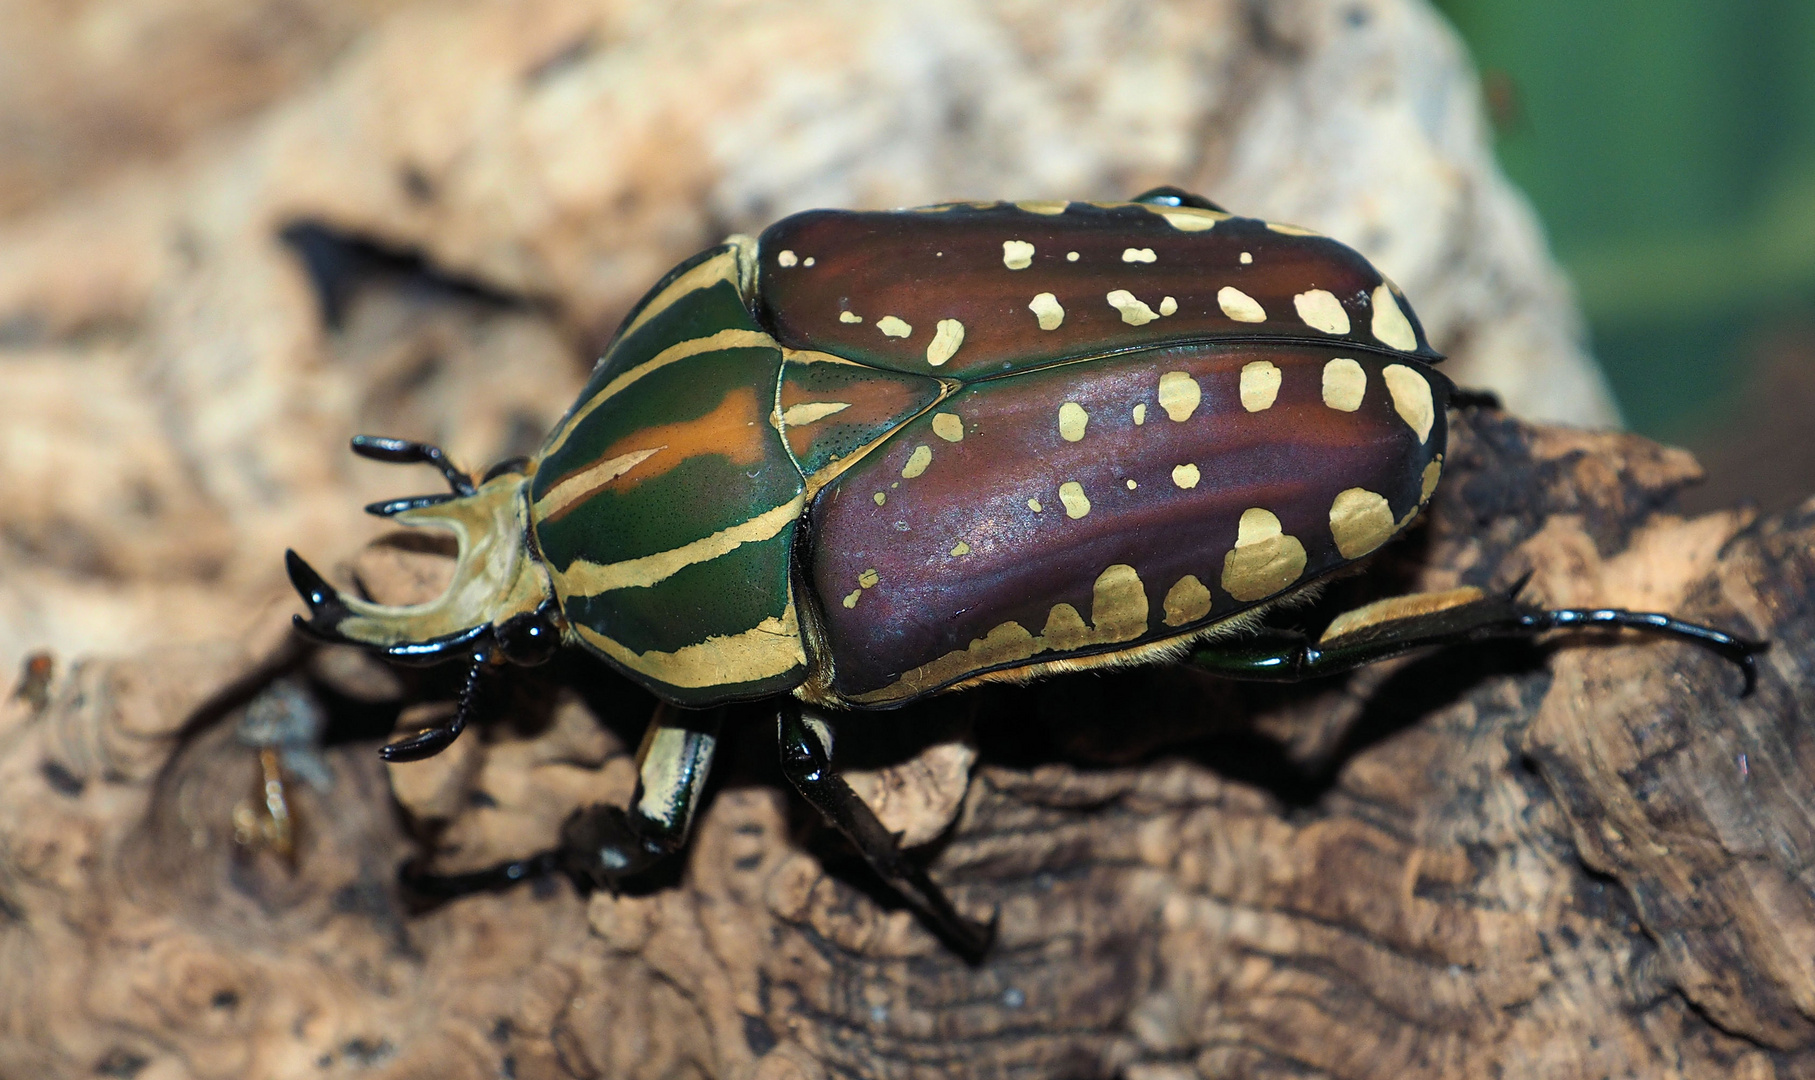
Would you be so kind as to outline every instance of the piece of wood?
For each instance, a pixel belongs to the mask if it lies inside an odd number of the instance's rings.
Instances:
[[[954,825],[923,852],[965,910],[1001,913],[1000,941],[986,964],[967,968],[876,888],[848,849],[784,789],[764,716],[733,716],[725,755],[690,849],[670,873],[624,896],[583,898],[559,881],[412,911],[395,886],[402,860],[429,855],[444,869],[477,865],[548,844],[574,805],[629,795],[629,757],[648,699],[594,666],[568,661],[509,696],[511,718],[468,733],[447,763],[385,768],[373,753],[383,727],[406,702],[448,697],[454,683],[413,672],[388,683],[298,647],[262,658],[226,648],[86,663],[53,679],[45,705],[9,702],[0,740],[0,1075],[727,1077],[929,1076],[1758,1077],[1809,1075],[1815,1062],[1815,908],[1806,874],[1815,846],[1809,787],[1815,504],[1760,522],[1740,510],[1684,520],[1667,507],[1697,469],[1686,455],[1630,437],[1533,428],[1482,412],[1461,418],[1430,520],[1316,610],[1387,588],[1506,584],[1531,571],[1530,593],[1552,603],[1652,607],[1772,640],[1756,695],[1742,700],[1737,670],[1689,646],[1624,637],[1461,647],[1298,688],[1241,687],[1173,666],[988,689],[841,725],[840,761],[890,771],[889,798],[940,808],[965,732],[978,755]],[[235,831],[236,807],[261,805],[263,775],[241,719],[279,699],[326,733],[327,792],[285,773],[297,839],[293,864]]]
[[[1392,589],[1510,582],[1528,570],[1545,600],[1655,607],[1775,639],[1758,695],[1741,702],[1732,670],[1682,645],[1630,641],[1457,649],[1306,687],[1246,688],[1161,668],[984,690],[842,725],[839,758],[971,913],[1001,910],[1002,945],[979,969],[944,953],[785,788],[765,716],[735,716],[695,839],[686,854],[626,896],[582,898],[561,881],[419,910],[397,890],[406,859],[458,871],[536,850],[583,801],[627,799],[648,697],[573,656],[500,689],[495,714],[439,761],[387,769],[373,752],[395,724],[433,718],[458,689],[458,673],[388,668],[349,649],[312,650],[289,637],[285,545],[393,597],[433,592],[446,567],[421,539],[371,545],[361,503],[438,488],[432,474],[352,460],[345,439],[358,430],[441,441],[467,467],[529,450],[568,403],[616,319],[677,258],[805,205],[903,205],[970,196],[1118,198],[1163,182],[1352,241],[1406,288],[1455,378],[1496,388],[1521,413],[1590,422],[1613,415],[1528,211],[1493,166],[1465,53],[1433,9],[1417,0],[1175,0],[1139,6],[944,0],[901,8],[842,0],[701,0],[688,4],[322,0],[288,30],[214,0],[115,0],[83,27],[187,26],[182,49],[71,49],[68,14],[12,20],[2,54],[33,58],[0,105],[76,86],[25,126],[56,133],[1,166],[0,337],[0,664],[51,650],[0,712],[0,1077],[1059,1077],[1805,1076],[1815,1014],[1806,736],[1813,507],[1773,518],[1670,516],[1671,495],[1696,473],[1687,457],[1632,439],[1523,427],[1489,413],[1461,423],[1431,521],[1318,608]],[[161,116],[129,177],[118,132]],[[263,52],[220,48],[258,20]]]

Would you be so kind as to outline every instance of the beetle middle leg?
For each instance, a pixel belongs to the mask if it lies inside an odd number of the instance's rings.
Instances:
[[[628,809],[598,803],[576,811],[562,827],[559,847],[480,871],[450,875],[432,875],[406,871],[406,883],[419,894],[443,898],[496,889],[560,871],[582,886],[615,890],[619,880],[643,872],[685,844],[716,750],[722,710],[692,711],[659,704],[637,752],[638,781]]]
[[[1268,628],[1244,637],[1211,642],[1194,651],[1191,662],[1218,675],[1237,679],[1288,682],[1341,673],[1423,647],[1505,637],[1533,637],[1551,630],[1629,629],[1677,638],[1706,649],[1740,667],[1745,680],[1741,696],[1750,695],[1756,683],[1756,657],[1769,643],[1753,642],[1707,626],[1685,622],[1663,614],[1611,609],[1546,609],[1517,599],[1523,581],[1498,597],[1473,587],[1388,598],[1339,615],[1316,641],[1294,631]]]
[[[979,960],[987,951],[994,937],[995,923],[984,924],[962,916],[919,864],[907,857],[891,833],[831,765],[831,729],[822,719],[803,715],[799,702],[787,697],[779,704],[777,731],[782,770],[802,797],[854,844],[874,871],[923,914],[937,934],[968,959]]]

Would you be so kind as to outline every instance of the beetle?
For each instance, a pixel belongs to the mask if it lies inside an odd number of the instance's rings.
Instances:
[[[1637,628],[1692,641],[1742,666],[1750,692],[1758,644],[1663,615],[1615,610],[1548,610],[1472,587],[1384,599],[1338,616],[1317,639],[1260,624],[1267,609],[1304,597],[1405,530],[1432,496],[1443,467],[1447,408],[1461,401],[1402,292],[1353,249],[1299,227],[1235,216],[1199,196],[1163,187],[1124,202],[962,202],[891,212],[809,211],[704,251],[674,268],[632,309],[574,404],[535,454],[470,476],[433,445],[360,435],[351,448],[370,459],[437,466],[453,490],[368,506],[405,524],[451,530],[459,547],[452,583],[437,601],[407,608],[344,596],[291,551],[289,574],[310,608],[296,623],[318,639],[366,646],[401,662],[469,661],[465,690],[452,718],[382,748],[388,761],[416,760],[445,748],[470,720],[484,674],[506,664],[539,665],[565,644],[592,652],[661,699],[638,755],[639,782],[630,807],[588,806],[567,821],[559,848],[488,871],[417,882],[450,895],[557,870],[609,887],[682,846],[717,743],[717,706],[759,698],[774,702],[784,774],[951,945],[974,957],[986,949],[994,926],[963,917],[832,768],[832,719],[841,712],[885,709],[989,681],[1025,681],[1053,672],[1183,658],[1224,676],[1288,681],[1337,673],[1423,646],[1573,627]]]

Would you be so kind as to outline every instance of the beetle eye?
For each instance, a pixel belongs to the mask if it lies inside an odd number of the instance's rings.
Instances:
[[[515,664],[526,666],[540,665],[551,659],[560,646],[560,634],[548,605],[545,604],[534,611],[513,616],[495,628],[494,635],[497,644],[505,659]]]

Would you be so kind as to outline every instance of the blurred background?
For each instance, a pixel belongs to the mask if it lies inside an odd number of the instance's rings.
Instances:
[[[1571,277],[1590,330],[1591,344],[1632,430],[1694,449],[1711,471],[1711,482],[1693,496],[1699,505],[1717,506],[1748,496],[1773,509],[1792,505],[1815,486],[1815,156],[1815,5],[1805,0],[1516,0],[1437,0],[1476,59],[1500,164],[1538,209],[1555,255]]]
[[[512,0],[0,0],[0,672],[33,648],[80,656],[282,625],[294,602],[277,555],[290,546],[329,564],[380,529],[357,508],[421,483],[345,453],[349,433],[375,431],[437,442],[478,464],[533,450],[626,310],[666,268],[709,243],[810,206],[896,207],[960,198],[1119,198],[1163,182],[1199,189],[1239,212],[1306,225],[1353,244],[1404,287],[1455,379],[1496,390],[1522,418],[1594,427],[1615,424],[1692,449],[1709,469],[1689,508],[1795,506],[1815,483],[1815,68],[1815,4],[1805,0],[1520,0]]]

